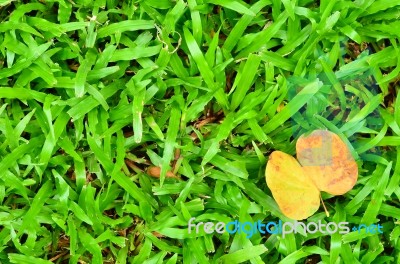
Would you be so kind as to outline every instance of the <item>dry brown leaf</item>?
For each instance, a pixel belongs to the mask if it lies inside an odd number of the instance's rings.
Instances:
[[[150,166],[149,168],[148,166],[147,173],[148,175],[156,178],[160,178],[161,170],[161,168],[157,166]],[[173,173],[174,172],[168,171],[167,170],[166,177],[168,178],[170,178],[181,179]]]

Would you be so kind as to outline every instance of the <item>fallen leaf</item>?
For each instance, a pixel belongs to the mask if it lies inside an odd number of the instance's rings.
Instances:
[[[347,146],[340,138],[338,135],[326,130],[316,130],[307,136],[304,135],[299,138],[296,145],[297,157],[298,161],[303,167],[306,173],[313,181],[320,191],[324,191],[333,195],[341,195],[347,192],[353,188],[357,181],[358,173],[358,167]]]
[[[320,203],[320,192],[308,176],[304,172],[301,166],[295,158],[281,151],[274,151],[269,157],[266,169],[266,181],[268,186],[271,191],[274,198],[282,212],[286,216],[292,219],[301,220],[306,218],[313,214],[318,210]]]
[[[157,166],[150,166],[149,168],[148,166],[147,173],[148,175],[157,178],[159,178],[161,173],[161,168]],[[173,173],[174,172],[168,171],[167,172],[166,177],[169,178],[170,178],[181,179]]]
[[[345,193],[353,188],[357,181],[358,173],[358,167],[347,146],[336,134],[325,130],[316,130],[308,135],[302,135],[298,140],[296,145],[297,157],[298,161],[293,157],[281,151],[276,151],[272,152],[267,163],[265,175],[267,184],[276,202],[284,215],[292,219],[299,220],[305,219],[312,215],[318,210],[320,203],[320,191],[324,191],[333,195],[340,195]],[[327,216],[328,212],[324,206]]]

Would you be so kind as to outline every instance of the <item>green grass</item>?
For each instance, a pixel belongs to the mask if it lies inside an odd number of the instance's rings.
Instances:
[[[357,1],[267,0],[253,1],[231,0],[143,0],[139,1],[89,0],[16,1],[0,0],[0,263],[7,263],[302,263],[400,263],[400,100],[398,96],[400,67],[399,34],[400,0]],[[296,139],[302,134],[318,128],[325,128],[339,135],[348,145],[359,166],[359,179],[354,189],[342,196],[322,195],[331,217],[326,217],[322,208],[307,221],[337,222],[346,221],[351,225],[380,223],[383,227],[383,234],[350,233],[329,235],[324,234],[254,235],[248,239],[245,234],[188,234],[188,221],[192,216],[198,221],[286,221],[266,185],[264,172],[269,153],[278,149],[294,156]]]

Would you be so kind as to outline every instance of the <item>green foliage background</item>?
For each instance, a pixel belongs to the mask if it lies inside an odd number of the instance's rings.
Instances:
[[[319,1],[305,0],[268,0],[252,1],[230,0],[145,0],[139,1],[91,0],[23,1],[0,0],[0,263],[313,263],[400,263],[399,189],[400,171],[400,100],[397,96],[400,67],[399,38],[400,0]],[[294,146],[299,135],[317,128],[325,128],[338,134],[348,145],[359,166],[360,176],[355,188],[343,196],[323,195],[330,217],[321,210],[307,221],[348,221],[351,225],[380,223],[385,233],[377,235],[354,232],[330,235],[323,234],[255,235],[248,239],[245,234],[187,234],[187,222],[193,216],[198,221],[288,221],[280,212],[265,183],[264,171],[269,152],[278,149],[294,156]],[[146,173],[149,166],[162,167],[160,173]]]

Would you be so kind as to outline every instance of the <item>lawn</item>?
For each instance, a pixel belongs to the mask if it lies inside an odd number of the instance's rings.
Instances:
[[[375,263],[400,263],[400,97],[400,0],[318,0],[130,0],[44,0],[34,1],[0,0],[0,263],[35,264],[64,263],[287,263],[327,263],[332,264]],[[343,195],[320,194],[328,213],[322,206],[302,223],[348,222],[349,227],[380,225],[382,233],[351,229],[345,233],[306,232],[302,230],[284,235],[276,232],[208,232],[205,223],[269,223],[284,223],[293,221],[283,214],[266,183],[265,170],[270,154],[277,150],[295,156],[298,137],[317,129],[328,130],[338,135],[348,148],[358,167],[358,178],[355,186]]]

